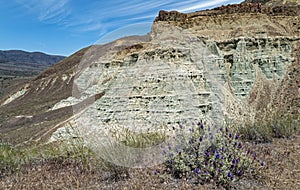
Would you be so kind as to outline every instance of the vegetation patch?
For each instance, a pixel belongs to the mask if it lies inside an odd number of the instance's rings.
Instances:
[[[192,180],[196,183],[208,183],[213,181],[215,183],[219,186],[230,187],[231,183],[236,181],[245,176],[250,176],[255,177],[262,169],[264,165],[263,161],[257,159],[256,153],[251,151],[250,149],[243,145],[238,134],[234,134],[227,127],[214,129],[212,127],[203,125],[200,121],[195,126],[190,128],[187,130],[184,126],[180,126],[176,131],[176,135],[174,138],[176,146],[169,145],[162,150],[166,158],[165,164],[168,169],[167,171],[177,178],[188,178]]]

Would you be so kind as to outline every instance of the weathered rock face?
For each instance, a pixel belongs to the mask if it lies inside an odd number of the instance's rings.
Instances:
[[[105,95],[98,100],[82,114],[78,115],[76,122],[81,127],[85,126],[84,131],[90,131],[89,126],[101,126],[101,128],[110,128],[113,126],[117,126],[121,128],[128,127],[132,129],[152,128],[159,127],[163,125],[171,125],[188,122],[194,122],[204,117],[213,119],[220,124],[223,116],[217,108],[218,99],[220,89],[212,89],[215,83],[218,85],[225,83],[224,79],[221,74],[222,70],[218,69],[215,65],[222,62],[218,55],[212,53],[203,40],[194,35],[188,31],[170,25],[166,26],[157,25],[153,27],[152,35],[152,41],[139,45],[128,46],[117,52],[110,52],[100,57],[93,63],[89,63],[89,67],[83,66],[84,70],[81,71],[74,81],[75,97],[81,97],[78,99],[69,99],[68,105],[74,105],[82,100],[94,95],[96,93],[105,92]],[[66,100],[55,105],[59,107],[66,104]]]
[[[136,40],[122,39],[103,46],[93,46],[85,51],[77,65],[67,70],[73,75],[67,85],[68,89],[72,88],[72,96],[64,96],[49,108],[49,113],[60,113],[67,108],[72,108],[74,112],[68,123],[78,127],[85,135],[96,134],[105,134],[105,129],[126,127],[134,130],[149,129],[165,125],[173,126],[179,123],[188,125],[202,118],[220,126],[225,118],[230,118],[242,123],[246,119],[255,119],[271,113],[284,113],[299,114],[300,90],[300,75],[299,52],[300,36],[299,13],[299,7],[269,7],[259,4],[244,4],[223,7],[212,10],[187,14],[161,11],[155,21],[150,34],[150,39],[144,40]],[[50,75],[46,72],[35,81],[39,87],[43,86],[41,81],[52,81],[54,76]],[[55,88],[57,93],[62,92],[62,88]],[[64,120],[55,128],[64,126]],[[37,90],[39,94],[46,90]],[[58,133],[54,133],[53,137],[57,137]],[[14,101],[5,106],[13,105]],[[17,101],[23,101],[20,96]]]
[[[243,107],[247,107],[251,110],[254,117],[262,116],[268,112],[290,112],[295,114],[299,114],[299,85],[300,77],[295,73],[299,72],[299,39],[300,34],[299,15],[300,5],[294,2],[292,7],[290,3],[279,4],[274,1],[270,1],[263,4],[250,3],[246,3],[238,5],[223,6],[212,10],[191,13],[181,17],[186,19],[179,22],[168,21],[160,16],[156,20],[156,24],[169,22],[168,23],[188,30],[199,37],[205,38],[209,44],[214,44],[212,47],[212,52],[216,52],[223,61],[218,67],[222,70],[227,84],[227,90],[234,94],[235,98],[241,100],[246,103]]]

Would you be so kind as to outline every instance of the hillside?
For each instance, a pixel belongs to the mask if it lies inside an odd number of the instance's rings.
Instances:
[[[19,50],[9,50],[7,51],[0,51],[0,98],[4,96],[9,91],[15,87],[15,85],[21,85],[32,77],[37,75],[51,65],[60,61],[66,57],[60,56],[49,55],[39,52],[32,52],[32,53]]]

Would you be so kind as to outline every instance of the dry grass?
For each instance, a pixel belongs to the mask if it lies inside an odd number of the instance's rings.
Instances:
[[[154,174],[158,170],[162,173],[165,169],[163,165],[150,168],[136,169],[128,169],[128,175],[124,174],[122,178],[116,179],[111,171],[107,170],[91,161],[91,162],[84,163],[77,159],[64,158],[62,159],[53,158],[34,162],[24,165],[19,171],[0,179],[0,189],[80,189],[222,189],[212,184],[196,184],[185,179],[175,179],[166,174]],[[274,139],[272,143],[258,144],[251,144],[258,154],[258,158],[264,160],[266,164],[266,169],[263,173],[261,179],[243,179],[235,183],[232,189],[300,189],[300,137],[298,136],[289,140],[285,139]]]
[[[259,144],[255,146],[260,157],[265,160],[266,164],[267,164],[267,168],[264,174],[265,178],[264,180],[268,189],[300,189],[300,135],[290,140],[284,139],[275,139],[272,143],[266,144]]]

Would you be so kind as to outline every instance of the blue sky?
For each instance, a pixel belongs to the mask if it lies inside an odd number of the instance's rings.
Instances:
[[[212,8],[217,6],[238,3],[243,0],[140,0],[46,0],[2,0],[0,3],[0,50],[17,49],[28,51],[40,51],[51,54],[69,55],[82,48],[95,43],[104,43],[119,37],[137,34],[138,35],[145,34],[150,31],[151,25],[160,10],[177,10],[183,12],[191,12],[208,8]]]

